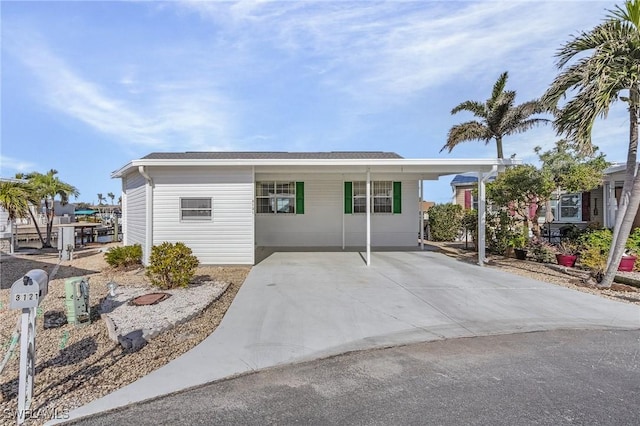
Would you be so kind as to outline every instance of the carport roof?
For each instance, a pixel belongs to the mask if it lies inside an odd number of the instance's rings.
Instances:
[[[256,172],[265,173],[349,173],[353,174],[370,172],[375,173],[388,173],[411,174],[413,178],[424,180],[437,179],[441,176],[469,172],[488,172],[495,168],[500,169],[508,165],[519,164],[521,160],[498,159],[409,159],[392,152],[356,151],[358,152],[210,152],[152,153],[140,159],[132,161],[112,173],[111,178],[120,178],[133,171],[148,170],[147,168],[168,167],[193,167],[197,166],[214,167],[253,167]]]

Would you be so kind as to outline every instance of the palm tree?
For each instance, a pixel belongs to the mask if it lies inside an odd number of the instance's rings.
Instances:
[[[37,206],[41,204],[41,199],[30,184],[28,180],[28,176],[31,176],[23,173],[16,173],[15,178],[19,180],[25,192],[25,199],[29,205],[28,213],[36,229],[38,236],[43,247],[45,246],[45,241],[43,237],[39,226],[39,222],[35,216],[33,210],[30,206]]]
[[[102,193],[98,193],[97,195],[98,199],[98,204],[101,205],[102,205],[103,201],[107,200],[105,199],[107,198],[104,198]]]
[[[115,204],[114,203],[115,195],[111,192],[110,191],[107,195],[107,197],[111,199],[111,205]]]
[[[502,141],[504,136],[523,132],[537,125],[545,123],[550,120],[539,118],[531,118],[532,114],[544,112],[541,105],[536,99],[519,105],[515,105],[516,91],[504,91],[509,73],[503,72],[494,85],[491,96],[485,103],[474,101],[465,101],[452,109],[451,114],[455,114],[461,111],[468,111],[481,120],[475,120],[452,126],[448,134],[447,141],[441,150],[447,149],[450,153],[459,143],[475,140],[483,141],[487,144],[495,139],[497,150],[497,158],[503,159],[503,152]]]
[[[44,202],[45,211],[47,219],[47,228],[46,241],[43,242],[43,248],[47,247],[51,247],[51,237],[53,225],[53,220],[55,216],[55,198],[59,195],[61,204],[68,204],[70,194],[76,197],[80,194],[75,187],[67,183],[63,182],[56,176],[57,170],[52,169],[45,174],[35,172],[27,175],[28,184],[33,194],[40,200]]]
[[[554,126],[559,134],[563,134],[573,140],[582,151],[590,153],[593,149],[591,142],[591,131],[596,118],[607,116],[610,105],[619,99],[628,104],[630,130],[626,174],[620,206],[617,213],[613,244],[604,278],[599,286],[610,287],[612,283],[640,203],[640,176],[636,173],[640,103],[640,0],[626,0],[623,7],[616,6],[604,21],[589,32],[582,32],[561,47],[557,54],[559,69],[563,69],[553,82],[541,100],[552,108],[569,93],[573,96],[564,106],[556,110]],[[574,59],[573,64],[564,68]]]
[[[7,212],[8,216],[7,221],[12,233],[12,237],[10,247],[10,251],[13,252],[14,247],[13,232],[14,220],[25,217],[30,213],[29,195],[24,183],[16,181],[4,181],[4,180],[0,182],[0,206]]]

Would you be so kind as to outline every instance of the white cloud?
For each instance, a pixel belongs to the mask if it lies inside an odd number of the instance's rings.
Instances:
[[[33,162],[14,158],[6,156],[7,155],[0,154],[0,174],[3,177],[10,177],[18,173],[30,172],[36,170],[37,164]],[[7,170],[12,171],[11,176],[8,175]]]
[[[230,121],[228,112],[230,105],[220,94],[203,80],[140,82],[134,70],[130,70],[117,81],[119,87],[124,87],[128,94],[141,95],[136,97],[115,95],[119,89],[96,83],[85,78],[61,57],[55,55],[37,35],[23,30],[18,33],[14,32],[12,39],[5,46],[11,53],[20,59],[39,81],[42,90],[38,91],[39,100],[54,109],[85,124],[124,145],[136,145],[158,149],[177,146],[184,150],[208,146],[207,141],[216,140],[228,140]]]
[[[477,2],[316,2],[245,2],[229,3],[186,1],[179,4],[233,30],[241,29],[246,42],[270,40],[273,46],[312,58],[316,63],[308,69],[317,69],[326,84],[348,92],[355,98],[366,97],[367,101],[389,99],[389,95],[409,96],[457,79],[490,79],[510,65],[532,68],[541,64],[532,57],[545,58],[548,70],[552,68],[553,52],[568,35],[564,29],[580,26],[593,10],[571,4],[555,2],[512,2],[499,1]],[[544,46],[550,39],[555,41],[552,45]]]

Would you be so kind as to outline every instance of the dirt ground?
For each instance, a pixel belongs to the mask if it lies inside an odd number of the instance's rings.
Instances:
[[[108,246],[96,246],[77,253],[78,257],[70,261],[61,262],[54,277],[49,283],[49,293],[41,303],[36,322],[36,372],[32,410],[40,415],[38,419],[31,419],[25,424],[34,425],[44,424],[55,414],[59,416],[128,384],[162,366],[194,347],[215,330],[249,272],[250,267],[198,267],[197,278],[202,281],[211,280],[229,282],[230,286],[224,294],[197,317],[158,336],[137,352],[127,351],[109,339],[106,327],[98,312],[99,301],[108,294],[106,284],[113,280],[121,286],[149,284],[142,269],[125,272],[115,272],[105,263],[103,250]],[[9,291],[11,284],[32,269],[42,269],[51,273],[59,262],[57,252],[32,254],[2,255],[0,261],[0,340],[3,349],[0,358],[6,354],[21,311],[8,309]],[[65,278],[89,276],[92,323],[79,326],[68,324],[44,329],[45,320],[66,316],[64,286]],[[0,425],[16,423],[19,347],[17,347],[0,376]]]

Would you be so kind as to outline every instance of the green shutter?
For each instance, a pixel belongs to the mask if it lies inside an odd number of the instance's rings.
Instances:
[[[401,212],[401,206],[402,202],[401,197],[401,182],[393,182],[393,213],[396,214],[400,214]]]
[[[296,182],[296,214],[304,214],[304,182]]]
[[[344,213],[347,214],[351,214],[352,212],[352,201],[353,197],[352,196],[352,182],[344,182]]]

